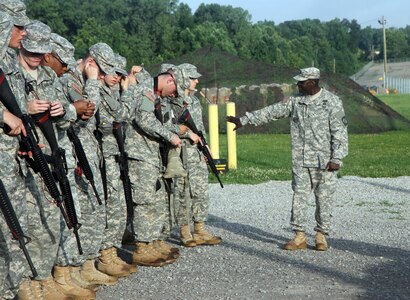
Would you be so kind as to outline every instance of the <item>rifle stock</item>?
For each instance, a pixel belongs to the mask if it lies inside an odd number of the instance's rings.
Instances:
[[[214,161],[210,152],[207,146],[208,145],[204,136],[202,132],[198,130],[193,120],[189,111],[189,110],[185,109],[178,119],[178,123],[186,125],[186,126],[201,138],[202,144],[200,143],[197,144],[198,149],[201,151],[206,158],[208,164],[212,172],[215,176],[220,184],[221,188],[225,188],[224,187],[219,176],[219,172],[216,167]]]

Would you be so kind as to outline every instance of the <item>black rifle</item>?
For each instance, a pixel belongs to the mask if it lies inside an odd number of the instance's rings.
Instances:
[[[200,143],[197,144],[198,149],[201,151],[206,158],[208,164],[211,170],[219,182],[222,189],[223,188],[224,188],[219,176],[219,172],[216,167],[213,159],[211,154],[208,149],[206,140],[202,132],[198,130],[192,118],[190,113],[187,109],[182,112],[182,113],[178,119],[178,123],[181,124],[185,125],[196,134],[201,138],[202,144]]]
[[[164,167],[166,167],[168,162],[168,155],[170,148],[169,143],[163,139],[161,138],[159,142],[159,149],[163,168]],[[160,124],[164,124],[164,118],[162,114],[161,100],[160,98],[156,98],[154,104],[154,111],[155,117],[162,123]],[[173,183],[173,182],[172,178],[166,178],[165,180],[164,178],[165,188],[166,190],[169,195],[173,194],[176,191],[172,189]],[[157,184],[157,188],[158,190],[161,186]]]
[[[100,167],[100,171],[102,180],[105,203],[107,201],[108,195],[107,175],[106,170],[106,162],[103,153],[103,136],[102,132],[98,129],[100,122],[100,117],[99,110],[97,110],[95,114],[96,124],[96,128],[93,133],[99,145],[100,151],[102,155],[102,161]]]
[[[62,204],[61,196],[53,176],[46,159],[40,147],[38,146],[39,140],[34,124],[30,116],[23,114],[7,81],[2,70],[0,68],[0,100],[4,105],[12,114],[21,119],[25,128],[27,135],[20,134],[20,145],[24,151],[31,152],[33,159],[26,156],[26,160],[36,173],[39,172],[51,196],[60,208],[63,215],[66,219],[66,216],[61,204]]]
[[[49,113],[48,111],[44,113],[33,115],[33,118],[36,124],[40,129],[48,142],[52,152],[51,159],[51,163],[53,167],[53,173],[59,184],[63,200],[64,207],[66,212],[65,219],[66,224],[69,229],[73,229],[73,232],[76,238],[79,254],[83,254],[80,239],[78,233],[78,231],[81,225],[78,221],[76,211],[69,181],[67,177],[67,168],[64,149],[59,147],[54,130],[53,125],[50,119]]]
[[[162,163],[162,164],[165,168],[167,165],[168,156],[169,146],[167,142],[162,139],[161,138],[160,145],[160,152]],[[161,100],[160,98],[156,98],[154,104],[154,111],[155,117],[162,123],[160,124],[164,124],[164,119],[162,113]]]
[[[2,181],[0,180],[0,208],[4,216],[6,222],[14,239],[18,241],[23,252],[29,265],[33,275],[33,278],[37,278],[38,274],[34,266],[30,256],[26,247],[26,244],[30,242],[31,239],[24,234],[11,202],[8,196]]]
[[[2,70],[0,68],[0,98],[5,107],[14,115],[20,118],[23,122],[27,135],[20,134],[20,144],[24,151],[31,152],[33,159],[26,156],[26,160],[35,173],[39,172],[51,196],[59,208],[64,219],[69,227],[70,222],[67,215],[66,211],[63,206],[63,199],[58,188],[54,177],[49,167],[47,160],[39,146],[38,147],[39,139],[32,118],[26,114],[23,114],[10,88]],[[52,128],[52,134],[55,140],[54,131],[51,122],[47,117],[46,123]]]
[[[132,236],[134,236],[133,220],[134,216],[134,204],[132,195],[131,182],[129,175],[128,159],[128,155],[125,149],[125,133],[123,129],[124,127],[122,123],[118,122],[113,122],[113,134],[117,142],[119,151],[119,155],[116,155],[116,161],[118,162],[120,169],[120,177],[122,181],[125,196],[127,213],[127,225],[130,225],[132,232]]]
[[[91,185],[95,195],[100,206],[102,203],[96,188],[93,174],[82,144],[75,131],[72,125],[67,131],[67,135],[71,142],[73,143],[75,152],[78,160],[79,165],[84,173],[85,176]]]
[[[35,124],[40,128],[51,149],[52,154],[51,155],[50,161],[53,167],[53,173],[59,184],[63,201],[64,209],[61,204],[61,199],[59,196],[57,204],[59,206],[65,221],[68,228],[73,230],[74,236],[75,234],[79,254],[83,254],[81,243],[78,233],[78,231],[81,225],[78,220],[69,181],[67,177],[67,169],[64,149],[59,147],[55,134],[53,124],[51,120],[49,111],[32,115]],[[27,93],[33,92],[38,100],[39,98],[31,84],[27,83],[26,84]]]

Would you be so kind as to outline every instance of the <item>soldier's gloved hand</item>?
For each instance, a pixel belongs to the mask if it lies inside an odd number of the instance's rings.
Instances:
[[[340,169],[340,165],[336,163],[330,162],[329,162],[326,167],[326,170],[329,171],[336,171]]]
[[[234,129],[233,129],[234,131],[240,128],[241,126],[242,128],[242,125],[239,118],[232,116],[227,116],[226,119],[227,122],[230,122],[235,124],[236,125]]]

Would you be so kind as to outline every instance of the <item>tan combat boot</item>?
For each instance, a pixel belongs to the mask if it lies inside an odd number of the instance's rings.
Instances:
[[[133,263],[144,266],[160,267],[165,265],[168,264],[167,259],[163,255],[156,251],[152,244],[152,243],[141,242],[137,242],[136,245],[136,249],[133,254]]]
[[[185,224],[181,226],[180,234],[182,245],[185,247],[194,247],[198,245],[196,243],[192,236],[189,225],[187,224]]]
[[[101,256],[99,258],[97,265],[97,269],[102,272],[109,275],[118,277],[122,277],[130,275],[130,272],[128,267],[127,267],[125,262],[120,264],[119,259],[117,256],[116,249],[113,247],[108,249],[102,250],[100,252]]]
[[[157,240],[153,242],[153,244],[156,250],[165,255],[171,258],[175,258],[176,260],[179,256],[179,249],[171,246],[171,245],[167,243],[163,240]]]
[[[99,285],[90,283],[83,278],[81,276],[80,272],[81,268],[79,267],[73,266],[69,266],[70,277],[75,284],[85,289],[90,289],[95,291],[98,289]]]
[[[40,282],[36,280],[32,280],[28,279],[29,280],[26,280],[20,285],[17,297],[17,299],[22,300],[39,300],[43,299],[43,294]]]
[[[114,258],[114,262],[117,264],[120,264],[125,266],[128,270],[130,274],[136,273],[137,271],[137,266],[133,264],[129,264],[125,261],[121,259],[118,255],[118,249],[115,247],[113,247],[112,250]]]
[[[155,255],[155,256],[163,259],[164,261],[165,259],[165,264],[171,264],[177,260],[173,255],[167,252],[168,253],[163,253],[155,247],[155,241],[148,243],[148,251],[149,251]]]
[[[113,285],[117,283],[118,281],[117,277],[106,274],[96,269],[94,259],[89,259],[84,263],[80,272],[81,277],[85,280],[91,284],[102,285]]]
[[[296,233],[294,239],[290,240],[285,246],[285,250],[303,250],[307,249],[307,243],[305,235],[303,231],[296,231]]]
[[[326,235],[323,233],[319,231],[316,232],[316,238],[315,236],[316,242],[316,250],[321,251],[327,251],[328,247],[326,239]]]
[[[96,293],[89,289],[85,289],[76,284],[72,279],[70,275],[70,271],[68,266],[64,267],[60,266],[54,266],[54,280],[59,291],[64,294],[71,297],[76,300],[92,300],[96,299]]]
[[[37,280],[31,280],[30,285],[31,285],[31,289],[34,295],[34,299],[44,299],[43,295],[43,291],[41,283],[41,281]]]
[[[209,232],[205,229],[205,222],[195,222],[194,225],[194,233],[193,238],[196,244],[199,245],[215,245],[221,243],[222,241],[221,237],[217,236],[215,236]]]
[[[44,300],[74,300],[74,298],[70,296],[66,295],[59,291],[56,284],[51,276],[50,275],[47,279],[40,281],[43,290]]]

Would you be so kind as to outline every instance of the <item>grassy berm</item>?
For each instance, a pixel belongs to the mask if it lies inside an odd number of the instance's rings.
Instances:
[[[231,89],[232,93],[230,100],[235,102],[237,106],[237,116],[241,116],[247,111],[255,110],[279,101],[278,92],[279,87],[270,84],[288,85],[284,93],[290,94],[296,91],[294,76],[298,73],[298,69],[284,66],[279,66],[240,58],[229,53],[207,47],[167,62],[177,64],[187,62],[195,64],[202,75],[198,88],[226,87]],[[410,129],[410,120],[401,115],[376,97],[369,93],[348,77],[335,73],[322,73],[320,85],[337,94],[342,100],[349,124],[349,133],[375,133],[395,130]],[[289,133],[289,120],[285,119],[274,122],[258,127],[248,126],[240,130],[238,134],[251,133]],[[226,125],[224,121],[225,109],[221,104],[219,113],[221,134],[226,132]],[[151,74],[155,74],[160,66],[156,65],[150,67]],[[207,124],[206,104],[204,110],[204,119]],[[259,85],[268,85],[260,90]]]

